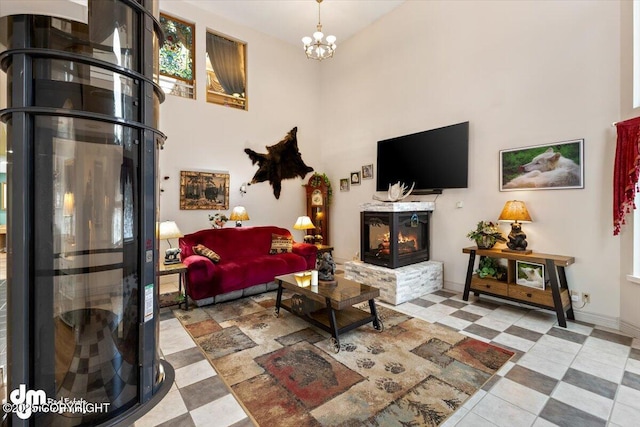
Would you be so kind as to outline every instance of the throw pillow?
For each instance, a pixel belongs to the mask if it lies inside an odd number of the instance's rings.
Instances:
[[[217,253],[212,250],[201,244],[192,247],[194,253],[208,258],[213,262],[216,263],[220,261],[220,257]]]
[[[272,239],[270,251],[269,253],[271,254],[288,253],[292,252],[293,244],[293,240],[292,236],[286,236],[282,235],[272,234]]]

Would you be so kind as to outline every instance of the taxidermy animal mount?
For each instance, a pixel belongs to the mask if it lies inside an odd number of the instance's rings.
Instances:
[[[297,127],[294,127],[281,141],[274,145],[266,147],[267,154],[258,153],[250,149],[243,150],[247,153],[253,164],[258,164],[259,168],[253,177],[251,184],[260,182],[269,181],[273,189],[274,196],[279,199],[281,191],[281,181],[284,179],[291,179],[297,177],[304,178],[306,174],[314,170],[305,164],[298,149],[297,140]]]

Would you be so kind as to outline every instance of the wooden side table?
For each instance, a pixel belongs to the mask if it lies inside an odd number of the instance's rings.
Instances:
[[[566,319],[574,320],[574,316],[569,289],[564,268],[569,266],[575,262],[575,258],[570,256],[557,255],[538,253],[522,254],[511,252],[503,252],[498,249],[479,249],[475,247],[463,248],[463,253],[469,254],[469,259],[463,296],[463,301],[468,301],[470,291],[477,296],[482,293],[491,296],[555,311],[558,319],[558,324],[562,327],[566,327]],[[549,287],[545,286],[544,290],[520,285],[517,282],[517,261],[536,264],[545,266],[549,281]],[[490,277],[480,278],[474,271],[474,267],[476,255],[507,260],[507,280],[503,282]]]
[[[182,263],[177,263],[175,264],[160,264],[157,274],[159,276],[165,276],[173,274],[178,274],[179,295],[183,295],[183,282],[184,284],[184,301],[182,302],[178,302],[178,306],[181,307],[184,302],[185,305],[185,310],[188,311],[189,310],[188,301],[188,287],[186,275],[187,271],[187,266]]]

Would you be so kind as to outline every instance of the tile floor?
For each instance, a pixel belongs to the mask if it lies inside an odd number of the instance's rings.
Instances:
[[[462,301],[461,294],[441,290],[395,307],[395,309],[425,320],[450,327],[466,335],[513,350],[517,353],[486,385],[473,396],[443,425],[447,427],[518,426],[640,426],[640,341],[610,330],[583,323],[569,322],[567,329],[559,327],[553,312],[471,297],[469,302]],[[160,326],[160,348],[176,372],[175,384],[160,404],[137,422],[134,426],[194,426],[239,427],[253,424],[176,318],[170,309],[163,309]]]

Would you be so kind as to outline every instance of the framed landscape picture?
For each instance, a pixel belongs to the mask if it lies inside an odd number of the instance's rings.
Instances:
[[[180,180],[180,210],[225,210],[229,209],[229,173],[210,172],[181,171]]]
[[[519,285],[545,290],[545,265],[543,264],[528,262],[516,261],[516,283]]]
[[[500,191],[562,189],[575,189],[584,188],[584,139],[568,141],[500,151]]]

